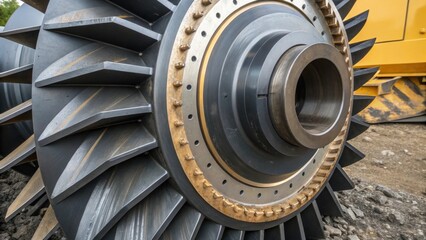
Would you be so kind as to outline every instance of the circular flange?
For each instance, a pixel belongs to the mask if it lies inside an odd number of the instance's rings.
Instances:
[[[350,112],[349,105],[343,112],[345,121],[336,138],[327,146],[317,149],[313,155],[299,169],[281,177],[281,181],[276,181],[269,183],[256,182],[245,178],[235,172],[231,167],[227,168],[228,164],[221,162],[221,155],[215,151],[215,146],[209,140],[208,129],[203,123],[202,119],[204,115],[201,108],[203,99],[200,93],[204,90],[203,81],[214,46],[227,26],[239,16],[250,9],[267,5],[295,10],[310,24],[305,26],[319,34],[322,43],[333,44],[339,51],[347,67],[346,80],[352,85],[352,75],[351,60],[347,50],[348,46],[345,34],[342,30],[342,21],[336,17],[335,7],[326,1],[318,2],[318,6],[307,4],[303,1],[247,1],[194,1],[187,13],[178,31],[169,66],[167,89],[167,104],[169,128],[175,150],[181,166],[181,170],[172,171],[172,175],[179,176],[183,173],[199,195],[193,199],[188,199],[199,206],[199,201],[204,201],[218,212],[206,211],[207,216],[221,222],[221,217],[217,218],[217,213],[225,215],[227,226],[230,218],[236,222],[257,223],[272,222],[283,219],[299,209],[304,207],[306,203],[313,199],[326,181],[334,168],[339,156],[345,139]],[[290,27],[289,31],[295,30]]]

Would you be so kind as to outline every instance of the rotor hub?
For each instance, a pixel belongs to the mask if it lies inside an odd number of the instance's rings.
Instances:
[[[176,152],[185,175],[202,199],[194,198],[194,205],[206,202],[220,213],[216,218],[221,219],[229,226],[239,221],[263,223],[281,219],[303,205],[297,198],[303,189],[310,193],[301,198],[309,200],[322,184],[312,182],[323,168],[328,170],[320,175],[326,178],[335,164],[331,162],[336,158],[344,138],[350,109],[351,93],[351,65],[347,52],[336,47],[329,23],[318,6],[301,1],[248,1],[220,1],[209,4],[193,3],[181,26],[182,35],[178,34],[175,45],[180,47],[172,54],[167,92],[169,113],[168,121]],[[298,201],[298,206],[290,206],[293,200]],[[313,183],[315,191],[308,190]]]

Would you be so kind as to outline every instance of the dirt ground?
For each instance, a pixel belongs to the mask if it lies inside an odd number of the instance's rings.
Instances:
[[[367,156],[363,160],[345,169],[349,175],[363,180],[387,186],[395,190],[405,191],[417,195],[426,195],[426,124],[382,124],[371,126],[368,131],[349,142],[363,152]]]

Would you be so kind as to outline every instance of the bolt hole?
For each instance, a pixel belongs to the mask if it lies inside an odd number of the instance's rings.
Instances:
[[[208,163],[207,166],[207,168],[211,168],[212,164],[210,163]]]
[[[189,114],[188,117],[189,120],[192,120],[193,119],[193,115],[191,114]]]
[[[305,9],[306,8],[306,4],[303,4],[302,7],[302,9]]]
[[[244,194],[244,190],[241,190],[240,193],[240,195],[243,195]]]
[[[221,16],[221,14],[220,13],[216,13],[216,17],[219,19]]]
[[[197,146],[199,145],[199,141],[197,140],[193,143]]]
[[[202,31],[201,34],[203,37],[206,37],[207,35],[208,34],[204,31]]]
[[[321,35],[325,35],[325,32],[323,31],[322,30]]]
[[[191,90],[192,89],[192,85],[187,85],[186,89],[187,87],[187,90]]]
[[[313,162],[314,165],[316,163],[316,159],[314,159]]]
[[[197,60],[196,56],[192,56],[191,60],[194,62]]]
[[[278,190],[275,190],[274,193],[274,195],[277,195],[278,194]]]
[[[317,17],[315,15],[313,18],[313,21],[316,21],[317,19]]]
[[[238,4],[237,0],[233,0],[234,5],[237,5]]]
[[[305,176],[305,172],[304,173],[303,171],[302,176]]]
[[[260,193],[258,193],[257,197],[260,198],[262,197],[262,194]]]
[[[227,180],[223,180],[222,184],[225,185],[227,182]]]
[[[291,189],[293,186],[293,184],[291,182],[289,186]]]

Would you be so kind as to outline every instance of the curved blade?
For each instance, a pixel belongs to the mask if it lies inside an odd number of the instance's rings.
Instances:
[[[56,231],[58,228],[59,230],[59,224],[57,219],[56,218],[53,208],[49,206],[35,233],[32,238],[32,240],[46,240],[50,238]]]
[[[19,44],[35,49],[36,47],[38,37],[40,30],[40,26],[32,26],[34,27],[30,27],[0,32],[0,37],[5,38],[11,41],[13,41]]]
[[[13,108],[1,114],[0,115],[0,125],[5,125],[14,123],[27,120],[31,120],[32,112],[32,102],[33,101],[29,100],[25,102],[24,102]]]
[[[312,204],[307,207],[301,214],[301,216],[305,233],[307,239],[324,239],[325,237],[323,229],[324,228],[320,212],[316,201],[313,201]]]
[[[348,134],[347,140],[350,140],[358,136],[364,132],[367,131],[370,126],[369,124],[364,122],[359,116],[354,116],[351,118],[351,122]]]
[[[32,80],[32,76],[33,64],[29,64],[24,66],[23,66],[0,73],[0,82],[17,83],[31,84]]]
[[[363,110],[374,101],[375,97],[373,96],[354,96],[353,101],[353,107],[352,114],[353,116],[357,114]]]
[[[49,124],[39,138],[40,145],[46,145],[74,133],[89,129],[98,128],[115,122],[119,122],[132,117],[141,116],[142,114],[151,112],[151,106],[137,88],[111,88],[103,87],[101,88],[88,88],[82,92],[77,96],[66,106],[57,115]]]
[[[157,147],[157,143],[154,137],[140,124],[134,124],[132,125],[106,128],[106,129],[96,131],[90,134],[84,141],[69,161],[66,167],[59,178],[52,194],[52,200],[56,201],[60,201],[87,184],[93,180],[108,169],[120,163],[130,159]]]
[[[337,165],[337,166],[331,178],[330,179],[330,185],[334,191],[339,191],[350,190],[354,188],[354,184],[351,180],[350,178],[342,168],[340,165]]]
[[[110,0],[114,3],[146,20],[150,22],[154,22],[169,12],[174,10],[175,6],[171,2],[167,0],[145,0],[144,3],[146,4],[143,8],[139,7],[140,2],[134,1]]]
[[[360,88],[370,80],[378,73],[379,69],[377,66],[376,68],[358,69],[357,68],[354,72],[354,91],[359,89]]]
[[[37,170],[35,173],[8,209],[6,215],[6,221],[8,221],[18,214],[21,210],[29,205],[36,200],[43,194],[45,193],[45,190],[40,170]]]
[[[161,39],[161,35],[147,28],[134,23],[123,18],[114,16],[115,17],[106,17],[94,19],[80,20],[76,21],[56,22],[52,21],[44,25],[44,29],[54,31],[56,31],[73,35],[88,39],[90,39],[109,44],[139,52],[141,52],[148,47]],[[138,39],[138,41],[134,41],[134,39]]]
[[[285,223],[285,239],[304,240],[306,239],[305,233],[302,221],[301,215],[299,214],[296,215],[296,216],[286,222]]]
[[[29,5],[43,13],[46,11],[49,1],[50,0],[22,0],[22,2],[24,2]]]
[[[285,240],[285,233],[284,224],[281,224],[273,228],[265,230],[265,239],[270,239]]]
[[[361,31],[364,26],[366,22],[368,17],[369,12],[368,10],[344,22],[344,24],[347,34],[349,42],[350,41]]]
[[[160,239],[163,240],[190,240],[194,239],[197,234],[204,219],[204,215],[188,205],[183,207],[164,232]]]
[[[209,220],[205,220],[202,224],[201,228],[200,229],[196,238],[198,240],[219,240],[221,239],[224,232],[225,227],[219,224],[213,222]]]
[[[354,65],[364,58],[374,45],[376,41],[376,39],[371,39],[365,41],[352,44],[350,44],[350,46],[352,57],[353,63]]]
[[[224,231],[222,238],[222,240],[243,240],[245,236],[245,231],[238,230],[227,228]],[[272,237],[271,239],[273,239]]]
[[[0,162],[0,173],[4,172],[19,164],[24,161],[35,153],[36,149],[34,137],[34,135],[33,135],[29,138],[22,144],[11,153],[2,160]]]
[[[146,67],[144,61],[136,54],[130,54],[126,50],[97,43],[90,43],[79,48],[67,54],[54,62],[44,69],[42,73],[36,78],[35,83],[36,87],[42,87],[54,84],[68,85],[67,84],[86,86],[112,85],[121,86],[127,85],[134,86],[139,84],[151,75],[153,71],[151,67]]]
[[[265,234],[264,230],[261,230],[257,231],[247,231],[246,230],[244,239],[247,240],[264,240],[265,238]]]
[[[151,239],[158,239],[173,219],[185,202],[183,196],[181,195],[171,187],[167,185],[160,187],[145,200],[132,210],[118,225],[115,234],[115,240],[128,239],[138,240]]]
[[[79,227],[76,235],[76,239],[101,239],[129,210],[140,202],[165,181],[168,177],[167,173],[156,161],[148,157],[137,159],[127,162],[126,166],[122,166],[120,172],[120,167],[106,175],[98,182],[90,197],[80,221]],[[123,239],[130,239],[128,238],[120,238]]]
[[[37,80],[35,84],[38,88],[57,83],[64,84],[82,85],[99,84],[101,80],[103,85],[104,84],[131,85],[131,84],[135,85],[146,79],[147,77],[151,76],[153,71],[152,68],[141,66],[111,62],[104,62],[98,64],[86,67],[49,78]]]
[[[320,211],[323,216],[328,216],[339,217],[343,216],[343,214],[341,206],[330,184],[326,184],[325,188],[323,190],[319,195],[316,200],[318,207]]]
[[[341,156],[339,163],[342,167],[345,167],[353,164],[361,160],[365,157],[365,155],[353,146],[350,144],[346,142],[345,145],[344,149]]]
[[[357,0],[336,0],[334,1],[338,10],[340,14],[342,19],[345,19],[347,15],[348,15],[350,11],[353,7],[356,1]]]

